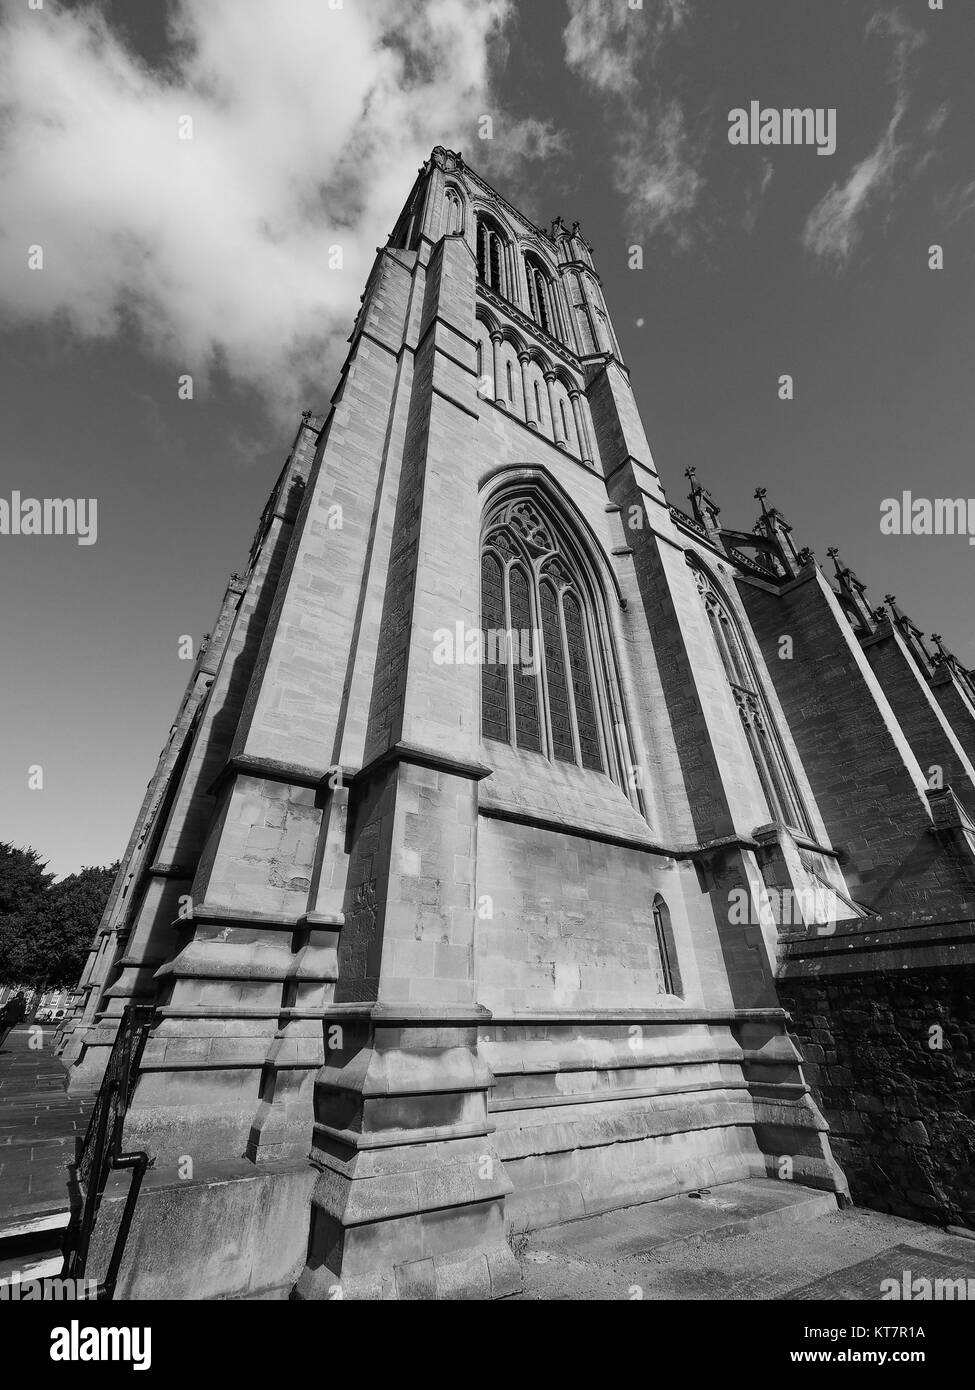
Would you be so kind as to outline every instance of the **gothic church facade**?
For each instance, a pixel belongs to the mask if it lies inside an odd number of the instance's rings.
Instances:
[[[130,1297],[507,1297],[520,1287],[510,1237],[520,1231],[738,1179],[782,1177],[844,1196],[848,1187],[778,994],[784,984],[872,962],[880,936],[909,952],[945,938],[944,924],[973,919],[975,687],[950,653],[932,654],[900,609],[873,610],[839,558],[829,579],[766,500],[752,532],[722,527],[714,497],[692,477],[690,512],[670,506],[662,488],[588,245],[577,225],[538,229],[453,153],[438,147],[421,171],[388,244],[377,254],[328,416],[306,415],[262,517],[245,574],[232,578],[155,771],[83,979],[83,1003],[63,1037],[75,1089],[97,1086],[126,1004],[149,1001],[156,1009],[126,1124],[126,1143],[153,1155],[119,1289]]]

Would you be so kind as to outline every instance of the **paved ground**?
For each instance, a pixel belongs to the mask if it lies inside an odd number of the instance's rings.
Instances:
[[[84,1133],[90,1100],[71,1097],[64,1090],[65,1069],[53,1051],[54,1029],[18,1027],[10,1034],[0,1054],[0,1230],[47,1213],[68,1209],[67,1164],[74,1153],[75,1136]]]
[[[882,1278],[902,1279],[905,1269],[913,1276],[975,1279],[975,1241],[944,1233],[940,1229],[861,1209],[830,1210],[822,1195],[772,1180],[719,1186],[701,1199],[685,1195],[540,1231],[517,1243],[525,1277],[524,1300],[775,1300],[800,1298],[879,1300]]]

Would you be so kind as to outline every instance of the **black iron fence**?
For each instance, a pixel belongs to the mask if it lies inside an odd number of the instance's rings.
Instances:
[[[96,1299],[112,1300],[136,1201],[150,1157],[144,1151],[122,1152],[122,1139],[125,1117],[135,1086],[141,1056],[154,1014],[154,1006],[130,1005],[125,1009],[84,1137],[78,1140],[72,1172],[76,1208],[68,1234],[64,1275],[79,1280],[85,1276],[91,1239],[110,1172],[131,1168],[132,1177],[105,1277],[97,1286]]]

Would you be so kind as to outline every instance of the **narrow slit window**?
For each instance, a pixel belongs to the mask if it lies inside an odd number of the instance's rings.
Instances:
[[[582,766],[597,771],[602,771],[602,759],[600,753],[595,708],[580,605],[574,595],[570,593],[564,596],[563,603],[574,700],[578,729]]]
[[[558,599],[551,585],[544,582],[541,587],[541,608],[553,750],[555,758],[562,761],[575,762],[576,756],[563,645],[562,627],[559,617]]]
[[[511,642],[512,652],[511,668],[513,677],[515,738],[518,747],[538,752],[542,750],[538,700],[537,675],[533,669],[536,665],[535,659],[529,583],[525,572],[518,566],[510,571],[509,579],[512,638]]]
[[[683,997],[683,991],[669,911],[662,897],[658,895],[654,901],[652,911],[658,955],[660,960],[663,988],[664,993],[678,997]]]
[[[507,671],[503,650],[498,651],[498,635],[505,630],[505,611],[502,567],[498,557],[486,552],[482,557],[481,572],[482,616],[482,652],[485,658],[482,667],[482,720],[485,737],[505,741],[509,739]]]

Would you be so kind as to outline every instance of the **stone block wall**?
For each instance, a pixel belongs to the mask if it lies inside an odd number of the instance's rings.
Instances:
[[[831,1148],[847,1177],[854,1203],[915,1220],[975,1227],[975,1116],[972,1112],[975,964],[943,969],[918,969],[879,973],[832,975],[786,981],[779,991],[783,1005],[792,1015],[792,1032],[804,1056],[804,1073],[831,1128]]]
[[[724,1182],[781,1175],[780,1157],[789,1155],[793,1181],[843,1192],[845,1186],[824,1142],[824,1123],[802,1084],[797,1053],[780,1010],[753,1011],[746,1020],[721,1010],[659,1009],[587,1012],[573,1019],[566,1010],[513,1017],[498,1012],[478,1029],[482,1054],[488,1059],[495,1082],[488,1107],[496,1125],[496,1145],[515,1190],[507,1202],[507,1218],[513,1230],[524,1230]]]
[[[975,769],[942,708],[901,637],[890,624],[885,624],[877,633],[862,644],[869,663],[875,673],[930,786],[950,785],[969,814],[975,812]]]
[[[601,1008],[643,1005],[665,994],[652,917],[653,898],[659,891],[680,910],[684,886],[662,866],[667,863],[637,850],[491,819],[482,821],[479,833],[478,900],[490,900],[492,916],[477,923],[478,999],[491,1009]],[[693,947],[682,931],[678,949],[685,945],[690,975]]]
[[[959,904],[970,890],[964,875],[934,842],[924,773],[879,681],[822,575],[811,565],[798,580],[775,593],[753,584],[742,585],[742,598],[833,848],[842,853],[845,876],[853,899],[866,908],[908,921],[938,921],[958,914]],[[793,659],[779,660],[777,653],[781,636],[793,638]]]
[[[932,680],[931,687],[956,736],[971,760],[975,758],[975,709],[965,692],[961,688],[957,680],[943,669]]]
[[[314,789],[254,777],[240,776],[233,788],[211,865],[205,850],[201,865],[206,868],[205,889],[207,905],[238,906],[245,901],[249,910],[301,914],[306,910],[321,812],[316,806]]]

